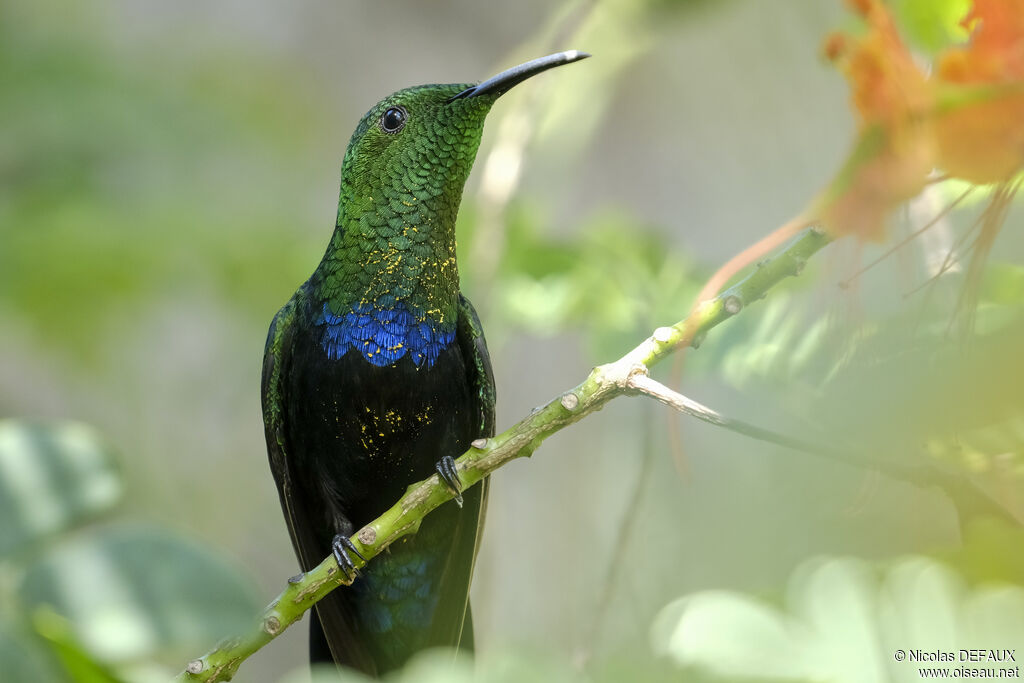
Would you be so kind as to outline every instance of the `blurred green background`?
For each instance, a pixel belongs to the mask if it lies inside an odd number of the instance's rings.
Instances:
[[[817,54],[824,33],[851,23],[839,2],[615,0],[585,2],[285,3],[11,0],[0,5],[0,417],[19,418],[0,425],[0,654],[32,650],[23,680],[111,675],[161,681],[277,594],[296,566],[266,460],[259,403],[259,376],[268,321],[317,264],[332,230],[341,155],[358,118],[378,99],[408,84],[476,81],[526,59],[569,47],[590,51],[594,59],[548,74],[502,99],[491,115],[459,219],[462,286],[482,315],[496,369],[500,430],[688,310],[699,287],[717,265],[794,214],[833,176],[854,136],[845,82]],[[920,239],[843,288],[837,287],[885,248],[842,243],[829,247],[804,274],[717,331],[686,359],[682,391],[728,415],[917,469],[909,481],[880,466],[855,468],[770,446],[672,415],[648,401],[623,399],[549,441],[531,461],[511,464],[496,475],[473,591],[477,639],[489,680],[750,678],[771,673],[788,680],[912,680],[910,665],[893,668],[891,650],[916,638],[924,648],[1024,647],[1024,623],[997,621],[988,605],[1021,603],[1024,451],[1024,234],[1020,206],[1013,207],[984,274],[974,333],[959,334],[963,267],[923,287],[952,246],[962,250],[984,202],[980,193]],[[963,2],[902,0],[895,5],[916,51],[925,56],[950,41]],[[266,682],[303,674],[307,626],[303,622],[243,665],[239,680]],[[956,193],[937,185],[892,220],[894,241],[938,212]],[[908,623],[962,624],[969,609],[973,631],[914,629]]]

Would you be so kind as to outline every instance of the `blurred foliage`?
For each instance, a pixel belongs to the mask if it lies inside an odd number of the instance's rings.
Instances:
[[[626,680],[634,680],[656,683],[681,680],[678,672],[667,661],[649,658],[602,659],[597,667],[590,665],[584,670],[576,663],[547,651],[501,646],[471,657],[448,650],[439,649],[426,651],[415,656],[404,669],[386,676],[383,680],[396,683],[616,683]],[[373,679],[347,670],[340,676],[335,668],[313,668],[311,683],[367,683]],[[308,671],[300,670],[282,679],[281,683],[304,683],[310,679]],[[698,678],[685,678],[690,683],[698,683]]]
[[[820,305],[807,309],[785,295],[771,297],[759,315],[738,320],[726,331],[727,343],[707,346],[705,360],[739,389],[765,391],[784,382],[794,389],[785,394],[784,410],[804,417],[806,430],[846,441],[867,452],[889,451],[886,457],[902,458],[924,446],[924,450],[955,465],[965,475],[996,470],[1017,483],[1024,479],[1024,396],[1019,389],[1024,383],[1024,366],[1019,360],[1024,341],[1024,267],[995,262],[986,271],[975,320],[975,331],[967,345],[953,333],[955,320],[949,306],[962,285],[962,276],[952,275],[931,284],[933,297],[920,294],[917,305],[876,319],[869,324],[843,324]],[[1024,500],[1011,490],[1006,504],[1021,506]]]
[[[688,596],[667,605],[652,625],[653,648],[685,669],[695,669],[712,674],[712,680],[780,681],[827,681],[858,683],[865,681],[918,681],[920,667],[970,665],[956,660],[948,664],[893,660],[896,651],[959,652],[962,648],[1015,649],[1024,639],[1024,587],[1008,584],[970,585],[948,567],[926,557],[907,557],[880,568],[855,558],[827,558],[811,560],[797,569],[790,580],[782,608],[749,596],[726,591],[707,591]],[[974,664],[986,667],[1014,666],[1013,662]],[[1017,528],[1015,542],[1024,540]]]
[[[617,83],[629,66],[656,48],[664,37],[662,32],[681,18],[690,20],[695,13],[713,7],[721,11],[726,4],[725,0],[572,0],[555,9],[546,23],[511,56],[511,61],[528,59],[562,47],[567,39],[601,56],[571,76],[574,91],[587,93],[586,105],[581,107],[576,98],[547,96],[540,102],[522,103],[529,96],[513,91],[509,98],[516,104],[504,103],[489,117],[494,121],[513,119],[521,115],[523,107],[528,106],[537,129],[535,144],[545,147],[545,154],[570,159],[576,158],[592,140],[596,130],[610,107],[617,92]]]
[[[971,0],[885,0],[884,5],[890,9],[900,29],[902,35],[906,37],[911,48],[924,55],[931,57],[950,45],[964,42],[968,37],[969,33],[961,23],[971,5]],[[843,16],[844,29],[856,32],[866,29],[863,20],[851,12]]]
[[[121,679],[106,666],[98,661],[77,642],[70,622],[48,607],[40,607],[34,614],[34,624],[36,633],[45,639],[60,662],[68,678],[77,683],[118,683]]]
[[[5,521],[0,530],[0,556],[12,556],[31,542],[39,542],[112,508],[122,496],[122,486],[112,451],[92,429],[84,425],[69,423],[57,425],[0,420],[0,516]]]
[[[42,366],[58,365],[58,390],[85,394],[76,409],[107,393],[120,397],[100,410],[144,447],[122,461],[93,430],[78,424],[0,421],[0,671],[13,681],[161,680],[248,620],[256,605],[248,578],[207,549],[156,526],[123,519],[122,496],[169,496],[182,526],[206,527],[210,506],[242,520],[225,542],[265,558],[267,538],[242,544],[279,518],[262,454],[243,453],[267,491],[246,488],[239,434],[259,434],[256,388],[263,331],[272,314],[316,263],[330,232],[336,167],[322,184],[318,155],[339,157],[354,121],[334,121],[338,73],[355,80],[356,70],[332,62],[329,80],[318,80],[312,65],[324,59],[262,45],[220,24],[136,35],[120,26],[124,6],[43,0],[0,4],[0,320]],[[520,585],[496,589],[527,614],[539,648],[519,647],[499,627],[475,661],[450,667],[447,653],[426,653],[393,681],[751,680],[772,672],[793,679],[864,680],[914,624],[929,650],[961,624],[955,647],[995,647],[1006,634],[1023,638],[1011,607],[1020,603],[1024,571],[1019,528],[967,516],[962,547],[886,562],[845,557],[812,561],[796,569],[783,596],[772,583],[796,554],[831,543],[846,518],[821,520],[816,495],[836,509],[835,487],[812,464],[777,457],[778,480],[758,464],[759,443],[705,440],[688,489],[668,465],[652,476],[641,509],[622,513],[637,520],[637,552],[618,592],[609,633],[628,637],[570,647],[551,638],[549,625],[588,622],[569,594],[586,592],[598,561],[571,567],[573,585],[540,585],[559,570],[551,558],[519,553],[527,569],[538,572],[531,603]],[[913,295],[906,290],[930,279],[925,257],[963,247],[971,228],[955,215],[941,251],[918,243],[887,260],[899,277],[897,286],[871,271],[843,294],[827,284],[837,264],[816,265],[721,328],[686,360],[687,382],[713,386],[730,414],[750,402],[760,410],[751,421],[898,460],[920,458],[984,491],[998,506],[1022,516],[1024,268],[997,253],[984,272],[975,331],[966,341],[950,332],[964,274],[954,269]],[[530,121],[519,156],[545,159],[566,186],[585,181],[591,150],[613,135],[630,148],[653,127],[673,171],[718,145],[733,164],[783,176],[780,159],[724,138],[669,149],[667,132],[707,98],[726,131],[744,106],[755,137],[767,137],[794,112],[763,96],[768,89],[793,108],[809,107],[805,83],[757,85],[759,63],[776,59],[759,39],[774,30],[811,62],[819,36],[766,22],[736,44],[677,29],[698,15],[726,15],[741,2],[581,0],[543,8],[546,18],[498,67],[568,46],[594,52],[586,67],[552,77],[509,95],[491,115],[479,165]],[[680,173],[670,226],[604,198],[567,221],[524,190],[499,207],[496,234],[483,232],[488,194],[467,192],[459,224],[461,267],[468,291],[491,290],[485,321],[493,351],[524,334],[550,337],[552,364],[570,358],[581,367],[618,356],[657,326],[680,320],[711,268],[679,246],[683,239],[731,245],[727,235],[691,225],[685,176]],[[495,489],[490,534],[506,504],[514,532],[578,536],[581,553],[606,545],[631,466],[635,424],[612,424],[592,442],[574,442],[531,484],[532,498]],[[959,24],[968,0],[892,0],[891,5],[914,49],[933,55],[966,35]],[[690,73],[670,42],[714,41],[716,63],[698,64],[723,90],[704,91],[676,75]],[[223,378],[202,386],[175,363],[195,348],[181,342],[219,334],[229,338],[196,372]],[[745,589],[689,595],[660,611],[649,648],[630,631],[692,583]],[[161,347],[160,307],[210,311]],[[540,496],[585,479],[604,486],[578,507],[557,496],[547,519]],[[860,547],[878,556],[900,542],[932,547],[938,534],[911,541],[887,528],[872,528]],[[783,540],[758,539],[754,522],[776,515],[790,525]],[[127,488],[121,470],[147,462],[150,490]],[[1,406],[29,413],[28,385],[10,388]],[[745,567],[740,545],[752,553],[772,541],[779,557]],[[933,187],[944,204],[958,197],[966,186],[954,181]],[[245,421],[205,395],[223,387]],[[749,83],[722,79],[730,61],[751,72]],[[168,392],[145,368],[185,377]],[[210,442],[192,459],[175,435]],[[467,253],[495,250],[494,268],[480,268]],[[731,500],[768,487],[759,508]],[[722,196],[732,203],[761,204],[729,186]],[[657,102],[619,101],[623,92],[665,96]],[[981,187],[958,210],[968,214],[989,194]],[[194,491],[163,478],[177,466]],[[219,494],[228,478],[240,492],[228,502]],[[662,465],[670,447],[648,434]],[[518,557],[499,560],[520,583]],[[249,504],[272,508],[266,517],[248,519]],[[254,662],[240,677],[272,677]],[[908,537],[939,525],[930,519],[909,528]],[[476,62],[458,76],[487,75]],[[651,185],[646,174],[620,183]],[[359,93],[385,95],[379,82]],[[800,6],[810,16],[829,3]],[[898,488],[899,501],[923,499]],[[589,357],[575,358],[577,338]]]
[[[505,227],[507,243],[494,278],[496,324],[548,337],[570,331],[579,333],[590,346],[594,358],[610,360],[637,343],[639,336],[658,324],[672,323],[680,317],[696,294],[702,271],[665,239],[663,232],[620,212],[608,211],[592,214],[566,235],[553,227],[541,209],[516,202],[510,206]],[[467,229],[465,249],[472,252],[475,234]],[[473,211],[464,211],[466,224],[472,224]]]
[[[891,4],[897,19],[913,46],[930,54],[934,54],[953,43],[963,42],[968,36],[967,30],[961,25],[961,21],[971,6],[970,0],[894,0]]]
[[[93,430],[74,423],[37,423],[3,420],[0,424],[0,507],[5,519],[0,558],[0,667],[9,680],[106,683],[125,677],[136,681],[168,679],[175,665],[210,644],[251,624],[259,606],[249,579],[210,550],[152,525],[107,522],[83,527],[100,515],[111,513],[120,501],[122,486],[113,452]]]
[[[241,75],[228,56],[169,65],[156,55],[126,60],[115,45],[101,39],[100,18],[59,0],[5,5],[0,28],[0,158],[0,306],[31,321],[38,336],[77,360],[89,360],[105,340],[98,332],[153,300],[182,289],[216,293],[246,313],[266,313],[263,304],[296,282],[303,267],[301,244],[280,228],[295,222],[271,196],[246,190],[284,166],[298,163],[296,151],[311,143],[307,127],[290,125],[295,120],[316,121],[317,112],[301,83],[275,63],[265,63],[258,77]],[[51,20],[52,14],[75,16],[95,33]],[[230,174],[246,180],[234,185],[217,181]],[[285,188],[289,176],[280,174],[271,182]]]
[[[66,676],[52,650],[46,646],[27,624],[13,623],[8,617],[0,618],[0,660],[4,667],[4,675],[13,681],[37,681],[47,683],[65,680]]]
[[[457,654],[449,650],[439,649],[418,654],[400,671],[394,673],[385,679],[393,682],[454,683],[470,683],[484,680],[499,683],[554,681],[583,681],[582,677],[564,662],[539,653],[533,653],[532,657],[522,656],[526,653],[495,652],[475,659]],[[315,671],[312,683],[340,680],[336,672],[328,669]],[[367,683],[373,679],[350,672],[340,676],[341,683]],[[282,683],[292,683],[289,678]]]

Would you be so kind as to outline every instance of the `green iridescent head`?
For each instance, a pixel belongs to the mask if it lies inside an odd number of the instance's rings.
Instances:
[[[456,84],[419,86],[401,90],[382,100],[362,117],[350,141],[343,161],[337,227],[325,257],[313,280],[318,295],[326,302],[329,315],[363,314],[367,311],[396,310],[409,311],[415,323],[446,329],[454,325],[458,288],[454,226],[464,185],[473,165],[482,134],[485,117],[497,99],[514,86],[539,72],[589,56],[572,50],[521,64],[477,85]]]
[[[411,212],[403,203],[427,202],[430,215],[457,207],[463,185],[470,172],[482,134],[485,117],[496,99],[494,95],[470,98],[451,99],[470,86],[453,84],[416,86],[399,91],[382,100],[363,116],[350,141],[343,161],[341,192],[338,217],[340,226],[367,213],[404,215]],[[440,216],[422,216],[437,220]]]
[[[380,101],[362,117],[349,143],[343,163],[338,223],[361,216],[367,211],[382,212],[381,201],[400,197],[405,200],[424,202],[443,197],[443,206],[436,206],[438,210],[457,209],[463,186],[472,166],[481,137],[485,117],[498,97],[530,77],[553,67],[577,61],[590,55],[575,50],[551,55],[519,65],[477,85],[457,84],[424,85],[401,90]]]

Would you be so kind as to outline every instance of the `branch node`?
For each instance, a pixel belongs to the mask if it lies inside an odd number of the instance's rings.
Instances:
[[[287,583],[292,585],[300,583],[305,577],[305,573],[301,573],[290,577],[287,579]]]
[[[806,259],[794,257],[793,262],[794,262],[793,269],[793,275],[798,276],[802,273],[806,265]]]
[[[822,226],[818,224],[813,225],[809,226],[810,231],[817,236],[821,237],[826,235],[826,231]]]
[[[627,373],[626,384],[628,386],[630,381],[635,377],[640,376],[646,377],[649,376],[649,369],[647,365],[642,363],[637,363],[632,365]]]
[[[724,299],[723,306],[725,311],[731,315],[736,315],[743,309],[743,300],[737,295],[729,295]]]
[[[487,448],[489,441],[487,438],[480,438],[472,441],[471,444],[472,447],[481,450]]]
[[[563,407],[570,412],[576,409],[579,404],[579,398],[573,391],[562,395],[560,402]]]
[[[357,535],[358,540],[365,546],[369,546],[376,542],[377,534],[376,529],[372,526],[367,526],[360,530]]]
[[[201,659],[197,659],[189,662],[186,667],[186,672],[193,675],[201,673],[204,669],[204,664]]]
[[[263,628],[265,632],[272,636],[276,635],[280,632],[281,628],[280,620],[275,616],[269,616],[264,621]]]
[[[706,337],[706,331],[701,331],[694,335],[689,345],[694,349],[698,349],[703,342]]]
[[[654,332],[652,336],[654,340],[660,343],[666,343],[670,341],[674,332],[673,328],[669,327],[659,327]]]

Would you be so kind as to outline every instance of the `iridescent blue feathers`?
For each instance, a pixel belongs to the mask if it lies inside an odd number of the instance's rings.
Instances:
[[[391,365],[407,354],[417,367],[425,364],[430,368],[445,348],[454,341],[456,333],[455,324],[447,325],[435,323],[421,313],[411,310],[404,302],[398,301],[387,307],[358,304],[351,311],[340,315],[331,311],[328,304],[324,303],[321,315],[317,323],[323,330],[321,344],[329,358],[338,359],[352,348],[372,364],[381,367]]]

